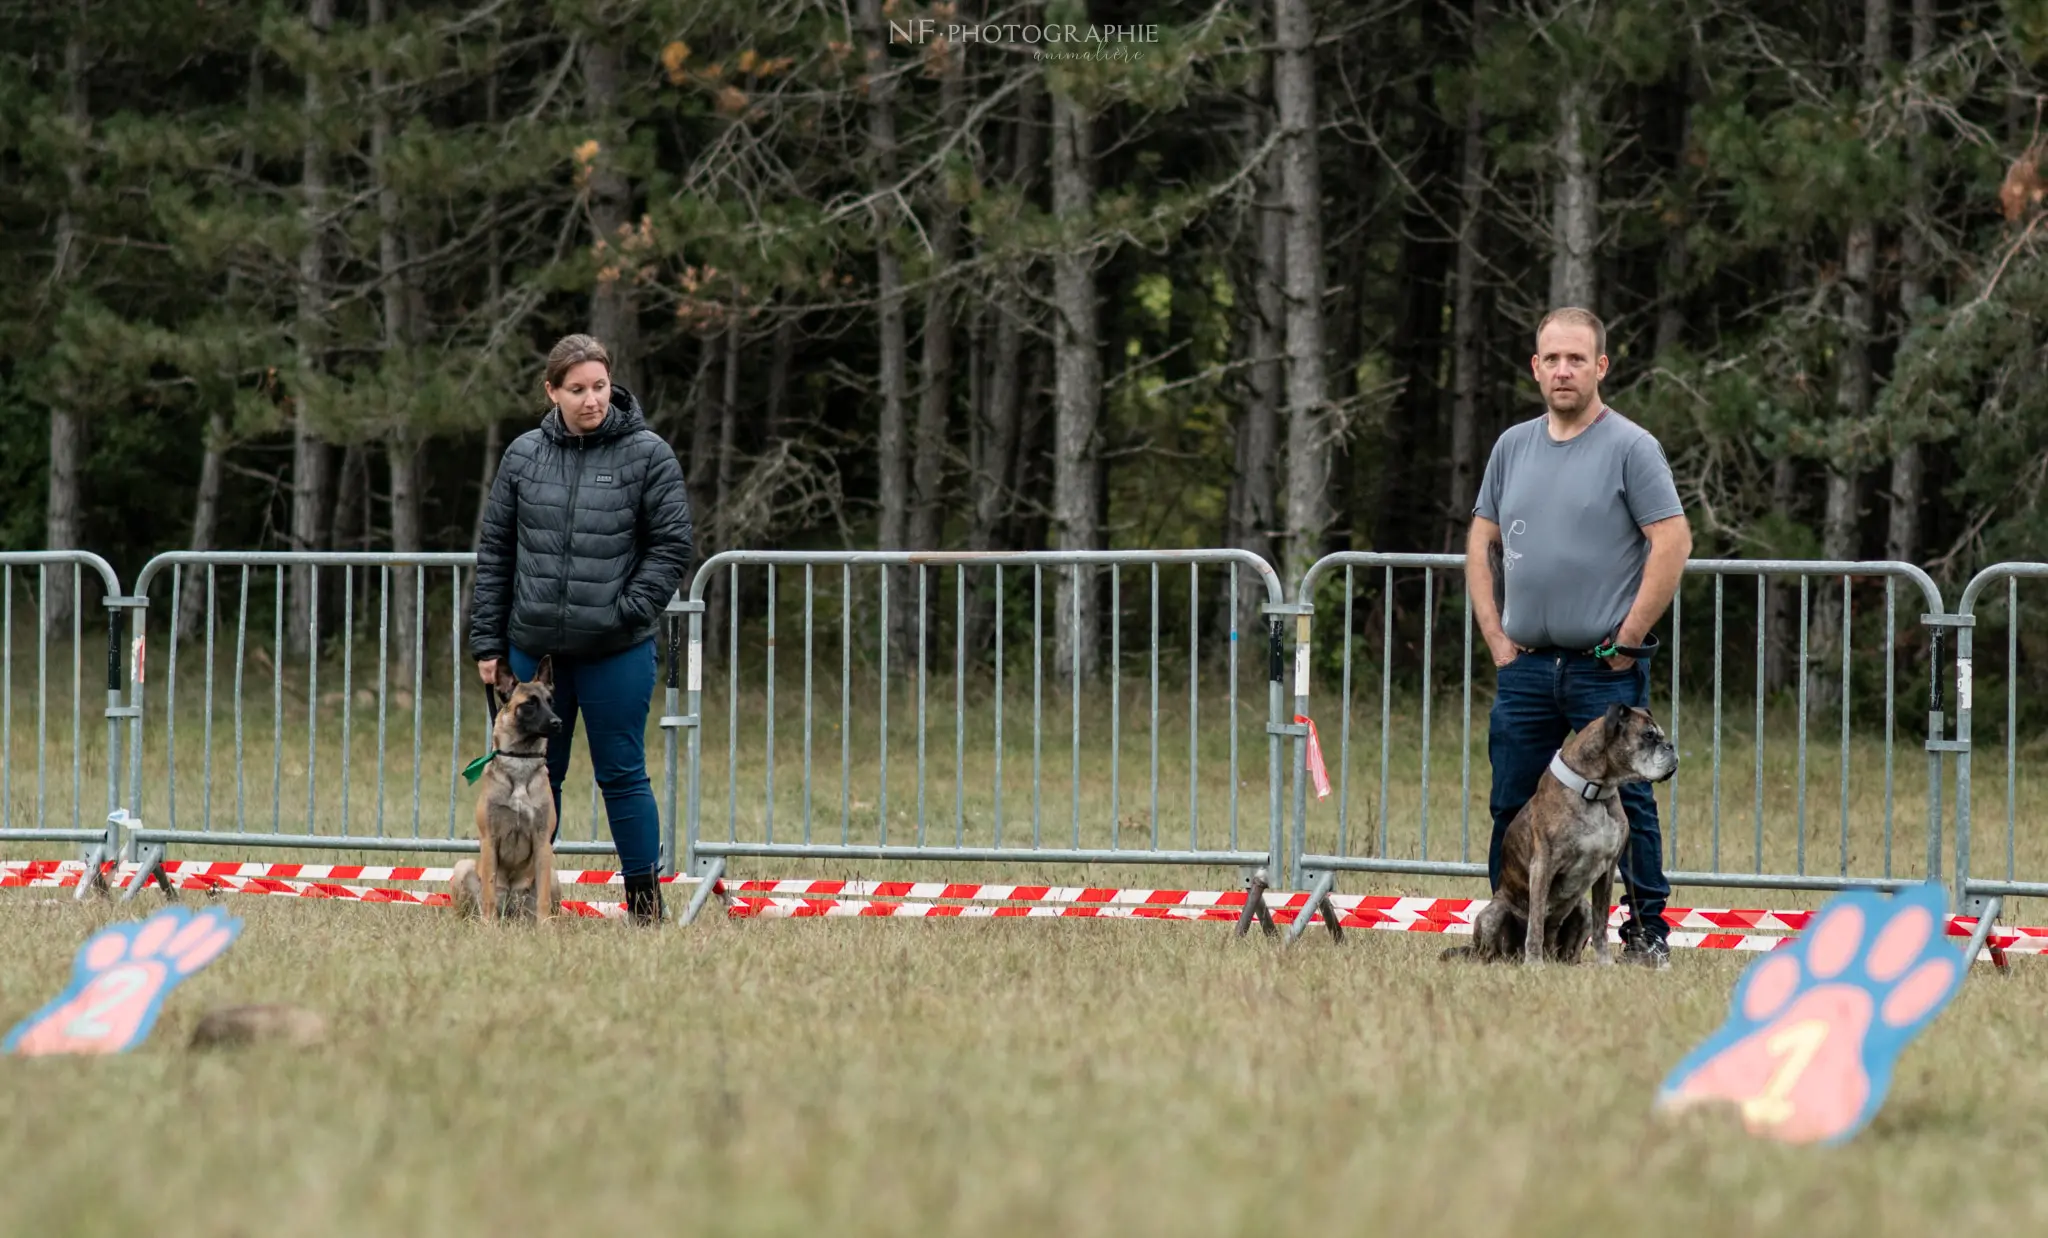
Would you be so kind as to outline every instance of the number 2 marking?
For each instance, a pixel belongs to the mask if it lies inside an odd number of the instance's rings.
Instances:
[[[1782,1124],[1795,1113],[1796,1108],[1787,1098],[1829,1037],[1829,1023],[1818,1019],[1808,1019],[1778,1032],[1765,1043],[1767,1051],[1781,1059],[1781,1063],[1768,1082],[1762,1094],[1743,1102],[1742,1109],[1746,1119],[1761,1125],[1774,1126]]]
[[[130,998],[145,985],[150,976],[146,968],[131,964],[105,973],[91,986],[98,992],[92,1003],[72,1018],[65,1026],[64,1034],[68,1037],[86,1040],[103,1039],[112,1035],[114,1029],[105,1022],[106,1016]]]

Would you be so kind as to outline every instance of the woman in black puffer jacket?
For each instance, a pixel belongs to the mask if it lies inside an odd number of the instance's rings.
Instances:
[[[530,679],[543,656],[553,656],[554,709],[564,726],[549,742],[547,760],[559,822],[561,790],[579,711],[620,861],[629,913],[637,922],[654,922],[664,911],[658,890],[659,816],[646,768],[645,726],[655,682],[655,635],[666,605],[692,559],[692,521],[682,471],[669,444],[647,428],[635,396],[610,382],[610,358],[603,345],[588,335],[571,335],[556,343],[547,360],[545,389],[552,406],[538,427],[516,438],[505,451],[486,507],[474,583],[470,645],[484,683],[494,683],[500,658],[520,680]]]

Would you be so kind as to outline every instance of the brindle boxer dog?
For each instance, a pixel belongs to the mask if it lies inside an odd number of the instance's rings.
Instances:
[[[1612,963],[1605,928],[1612,885],[1630,830],[1617,791],[1626,782],[1662,782],[1676,773],[1677,752],[1647,711],[1615,704],[1600,718],[1571,737],[1542,776],[1533,795],[1509,825],[1503,844],[1502,883],[1474,921],[1474,945],[1444,950],[1442,958],[1468,957],[1480,960],[1578,961],[1589,936],[1595,944],[1596,963]]]
[[[525,915],[529,906],[538,921],[559,910],[559,891],[555,888],[552,844],[556,814],[546,763],[548,737],[561,729],[552,707],[552,658],[543,657],[532,680],[521,684],[511,673],[506,659],[498,659],[495,687],[505,700],[498,710],[492,732],[493,752],[483,774],[483,789],[474,814],[480,842],[480,860],[458,862],[451,877],[451,903],[458,914]]]

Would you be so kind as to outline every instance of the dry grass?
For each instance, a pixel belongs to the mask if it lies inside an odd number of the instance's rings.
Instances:
[[[431,837],[464,832],[472,793],[452,772],[484,747],[481,687],[464,681],[459,738],[444,666],[429,675],[417,704],[419,760],[414,766],[415,704],[407,687],[374,693],[374,653],[357,652],[353,695],[344,696],[339,665],[322,665],[314,768],[309,781],[305,666],[291,663],[275,688],[268,663],[246,666],[238,785],[231,643],[217,646],[208,785],[204,658],[189,645],[179,654],[174,708],[168,655],[150,680],[141,813],[148,825],[222,831],[208,858],[288,858],[235,844],[234,830],[374,834],[414,832],[414,778],[419,778],[418,832]],[[1147,846],[1155,834],[1166,847],[1263,848],[1270,819],[1265,685],[1248,659],[1241,667],[1237,705],[1236,837],[1232,837],[1229,694],[1213,675],[1201,684],[1191,802],[1187,665],[1169,651],[1161,657],[1157,719],[1157,816],[1153,811],[1153,711],[1149,670],[1141,651],[1128,650],[1117,703],[1098,685],[1081,697],[1077,745],[1074,700],[1048,668],[1035,700],[1027,647],[1005,667],[1002,844],[1068,846],[1081,846]],[[1888,784],[1882,730],[1859,728],[1843,751],[1837,715],[1820,707],[1807,727],[1802,805],[1798,727],[1790,709],[1767,712],[1759,810],[1753,700],[1729,683],[1722,703],[1717,844],[1711,684],[1689,684],[1676,721],[1683,762],[1677,782],[1661,790],[1669,868],[1854,874],[1917,877],[1927,872],[1927,761],[1915,738],[1922,720],[1900,707]],[[1446,860],[1483,859],[1487,833],[1486,682],[1476,683],[1469,709],[1455,688],[1432,701],[1427,748],[1419,702],[1399,696],[1381,713],[1377,681],[1352,683],[1348,765],[1338,683],[1319,683],[1311,702],[1338,793],[1305,806],[1307,850]],[[879,680],[856,669],[843,716],[834,643],[820,638],[811,693],[810,786],[806,796],[804,684],[800,642],[783,653],[774,690],[774,839],[802,840],[807,799],[815,842],[873,841],[884,836]],[[925,748],[921,770],[915,664],[892,675],[888,697],[887,841],[996,843],[994,698],[987,677],[969,677],[957,732],[954,680],[932,668],[923,687]],[[6,801],[11,822],[34,820],[39,754],[46,817],[68,825],[74,802],[89,826],[104,803],[104,734],[91,691],[80,735],[80,795],[73,801],[68,649],[53,650],[46,743],[36,745],[34,679],[16,675]],[[766,837],[770,700],[757,666],[739,680],[737,726],[726,706],[729,678],[708,673],[704,693],[702,837]],[[2006,831],[2007,752],[1991,721],[1979,727],[1975,872],[1987,875],[2017,874],[2048,874],[2048,835],[2025,828],[2044,768],[2040,751],[2014,753],[2011,836]],[[863,874],[1213,887],[1238,881],[1232,872],[1016,864],[937,873],[930,866],[864,867]],[[609,838],[579,744],[565,801],[563,838]],[[1469,894],[1467,881],[1346,878],[1345,890]],[[1699,889],[1679,896],[1694,905],[1796,905],[1810,898]],[[850,867],[796,860],[780,866],[742,862],[746,875],[848,876]],[[657,799],[668,803],[658,692],[647,732]],[[1942,869],[1953,870],[1954,787],[1942,795]],[[1293,788],[1282,777],[1284,838],[1294,837]],[[1659,676],[1652,704],[1670,722],[1669,684]],[[378,796],[379,707],[384,711],[384,783]],[[956,744],[965,748],[956,817]],[[346,705],[349,777],[341,779]],[[281,729],[271,707],[274,693],[284,700]],[[1034,755],[1032,716],[1043,726]]]
[[[2005,982],[1980,973],[1905,1058],[1887,1108],[1846,1150],[1790,1150],[1746,1141],[1707,1115],[1669,1123],[1648,1112],[1655,1084],[1720,1018],[1743,959],[1685,951],[1671,972],[1444,968],[1431,942],[1371,932],[1283,951],[1220,926],[1050,922],[720,922],[689,931],[634,932],[612,922],[479,929],[418,909],[238,898],[248,929],[229,955],[173,996],[152,1039],[129,1058],[12,1063],[7,1134],[11,1232],[192,1234],[533,1233],[570,1224],[579,1232],[1138,1234],[1284,1232],[1604,1232],[1621,1227],[1737,1234],[1883,1235],[1996,1225],[2048,1208],[2048,1187],[1998,1162],[2045,1132],[2048,1085],[2036,1069],[2048,970],[2023,965]],[[109,913],[20,893],[0,901],[0,988],[11,1020],[62,986],[76,943]],[[194,1055],[181,1046],[204,1009],[257,1000],[298,1002],[327,1014],[334,1033],[324,1048]]]

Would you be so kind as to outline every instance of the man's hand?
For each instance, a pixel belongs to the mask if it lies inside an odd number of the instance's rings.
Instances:
[[[1619,672],[1630,670],[1635,664],[1635,659],[1618,653],[1602,660],[1609,669]]]
[[[1486,640],[1496,668],[1502,668],[1514,661],[1520,654],[1520,649],[1497,628],[1494,633],[1487,635]]]
[[[499,663],[499,659],[484,659],[476,663],[481,681],[487,685],[495,685]]]

